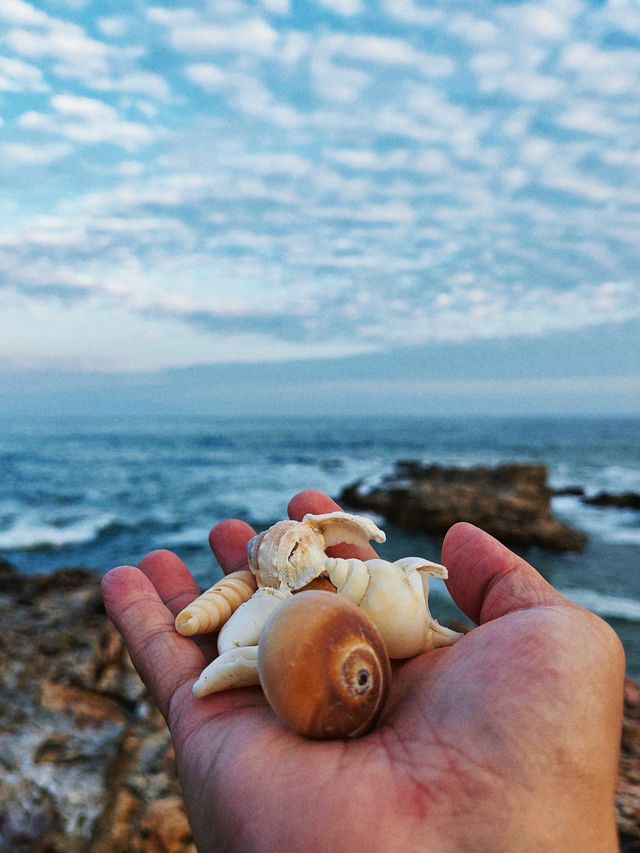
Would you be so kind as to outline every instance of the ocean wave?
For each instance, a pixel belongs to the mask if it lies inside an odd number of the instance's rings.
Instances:
[[[577,496],[558,496],[553,499],[552,505],[555,512],[564,519],[569,521],[590,536],[612,544],[625,545],[640,545],[640,514],[637,510],[623,509],[615,507],[596,507],[585,504]]]
[[[53,550],[71,545],[85,544],[94,540],[115,521],[115,516],[111,514],[103,514],[77,520],[65,525],[60,526],[23,516],[16,520],[12,526],[6,530],[0,532],[0,550],[10,551],[15,550]]]
[[[161,547],[167,546],[190,545],[206,545],[211,526],[203,526],[197,527],[195,526],[178,531],[169,533],[163,533],[161,536],[162,543]]]
[[[616,618],[631,621],[640,621],[640,601],[619,596],[612,596],[596,592],[588,589],[577,588],[560,590],[562,594],[575,603],[605,618]]]

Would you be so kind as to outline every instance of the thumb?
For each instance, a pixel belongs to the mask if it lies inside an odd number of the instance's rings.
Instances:
[[[511,612],[543,605],[569,603],[530,565],[491,536],[473,525],[463,522],[453,525],[448,532],[443,543],[442,560],[449,570],[448,589],[455,602],[465,614],[478,623],[490,621]]]

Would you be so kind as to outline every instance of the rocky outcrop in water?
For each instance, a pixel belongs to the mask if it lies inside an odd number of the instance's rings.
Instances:
[[[633,492],[615,493],[601,492],[591,496],[586,496],[582,498],[582,502],[589,505],[603,507],[610,507],[640,510],[640,494]]]
[[[583,549],[587,540],[584,534],[557,519],[551,511],[552,492],[547,482],[547,469],[544,465],[509,464],[496,467],[450,468],[438,465],[424,466],[414,461],[398,462],[395,472],[374,488],[363,488],[359,482],[345,488],[338,500],[356,509],[372,510],[401,526],[435,535],[443,535],[451,525],[459,521],[467,521],[477,525],[509,545],[524,548],[535,545],[558,551],[574,551]]]

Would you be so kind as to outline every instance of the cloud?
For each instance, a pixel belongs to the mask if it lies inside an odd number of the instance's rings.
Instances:
[[[350,17],[362,14],[364,10],[362,0],[319,0],[319,4],[330,11],[345,17]]]
[[[14,25],[37,25],[46,24],[50,19],[46,14],[37,10],[31,5],[21,0],[4,0],[0,7],[0,19],[6,23]]]
[[[221,53],[234,52],[251,54],[256,56],[265,57],[272,56],[279,40],[277,33],[270,24],[260,17],[247,18],[237,23],[222,25],[206,24],[192,10],[174,10],[152,6],[147,13],[151,21],[165,27],[168,39],[177,50],[187,53]]]
[[[382,5],[385,13],[392,18],[405,24],[429,27],[433,27],[441,23],[445,16],[444,12],[440,10],[430,9],[426,9],[413,0],[383,0]]]
[[[228,84],[229,78],[228,73],[218,66],[210,63],[194,63],[186,66],[185,73],[190,80],[208,91],[213,91],[222,89]]]
[[[163,99],[169,95],[169,88],[165,79],[159,74],[137,68],[136,62],[144,51],[136,45],[107,44],[89,35],[83,27],[75,23],[48,15],[19,0],[3,0],[0,10],[0,20],[12,25],[0,39],[13,53],[42,63],[49,62],[54,76],[66,80],[77,80],[89,88],[104,91],[144,93],[148,96]],[[98,19],[97,28],[109,38],[121,38],[127,32],[127,21],[123,16]]]
[[[49,88],[44,80],[42,72],[38,67],[15,58],[0,56],[0,91],[17,92],[33,91],[38,92],[46,92]]]
[[[54,143],[43,145],[31,145],[24,143],[1,143],[0,148],[0,158],[4,163],[21,167],[25,166],[48,165],[69,156],[75,149],[72,145],[64,143]]]
[[[85,144],[109,143],[131,151],[135,150],[151,142],[154,135],[151,129],[143,124],[123,120],[115,108],[95,99],[70,95],[56,95],[49,100],[54,112],[46,113],[30,111],[23,114],[18,121],[20,127],[25,130],[49,133],[62,136],[74,142]]]
[[[102,34],[110,38],[121,38],[128,32],[128,20],[123,16],[113,16],[111,17],[99,18],[97,22],[99,28]]]
[[[2,282],[40,303],[74,301],[92,308],[106,304],[150,329],[182,327],[220,344],[228,336],[251,336],[257,360],[285,341],[287,353],[307,354],[322,343],[336,355],[349,345],[371,351],[425,341],[508,339],[615,322],[637,314],[640,216],[640,115],[634,94],[640,86],[640,62],[633,44],[637,14],[629,4],[588,5],[572,0],[483,5],[477,9],[455,0],[444,11],[406,0],[380,3],[375,20],[361,2],[341,3],[342,14],[308,13],[285,0],[132,7],[124,15],[92,9],[62,21],[20,0],[0,4],[3,101],[3,159],[11,168],[10,228],[0,244]],[[32,171],[52,162],[37,196],[51,217],[35,217]]]

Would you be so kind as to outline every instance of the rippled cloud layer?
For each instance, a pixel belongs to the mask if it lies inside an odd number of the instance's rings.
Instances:
[[[602,4],[583,0],[431,5],[405,0],[329,0],[297,6],[285,0],[172,5],[109,4],[109,14],[94,4],[65,0],[2,0],[0,7],[0,155],[6,189],[0,215],[0,311],[8,321],[0,356],[11,364],[126,369],[221,361],[341,355],[433,342],[548,335],[640,319],[640,6],[630,0]]]

